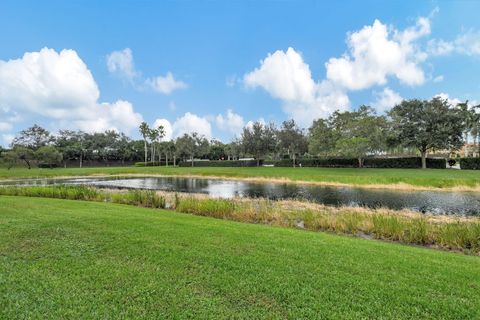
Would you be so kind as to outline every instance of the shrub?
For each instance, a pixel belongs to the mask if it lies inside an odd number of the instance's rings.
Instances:
[[[369,168],[421,168],[421,157],[404,157],[402,158],[366,158],[364,161],[364,167]],[[352,158],[314,158],[308,159],[297,159],[296,162],[297,165],[301,164],[302,167],[358,167],[358,159]],[[446,159],[427,158],[427,168],[433,168],[442,169],[446,168]],[[289,159],[285,159],[274,162],[276,167],[293,167],[293,160]]]
[[[255,160],[212,160],[210,161],[194,161],[194,167],[253,167],[257,166],[257,161]],[[191,162],[183,162],[183,161],[179,163],[180,168],[181,167],[189,167],[191,166]],[[262,165],[264,161],[260,159],[260,165]]]
[[[164,161],[159,162],[157,161],[152,162],[147,162],[145,166],[145,162],[137,162],[133,165],[136,167],[143,167],[148,166],[146,167],[157,166],[165,166],[166,164],[166,162]],[[173,159],[171,162],[169,159],[168,164],[169,166],[173,166]]]
[[[460,165],[461,169],[468,170],[480,170],[480,158],[461,158],[460,161]]]

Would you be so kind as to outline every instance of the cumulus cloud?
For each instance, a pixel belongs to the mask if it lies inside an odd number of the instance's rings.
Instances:
[[[187,111],[182,117],[176,119],[172,126],[173,130],[173,136],[177,137],[181,136],[186,133],[191,133],[196,132],[201,135],[205,136],[209,141],[212,137],[212,130],[211,125],[207,118],[198,116]]]
[[[171,72],[167,72],[166,76],[159,76],[151,78],[145,79],[145,83],[154,90],[160,93],[168,95],[169,94],[176,90],[183,89],[187,88],[187,84],[181,81],[175,79]]]
[[[29,116],[41,116],[52,120],[56,123],[89,131],[93,131],[109,129],[120,129],[126,132],[137,126],[142,119],[141,115],[135,112],[131,104],[125,101],[119,101],[112,103],[102,103],[98,101],[100,93],[97,85],[90,71],[74,50],[65,49],[59,52],[52,49],[44,48],[37,52],[26,52],[22,58],[6,61],[0,60],[0,99],[1,107],[13,113],[23,114],[25,118]]]
[[[372,103],[372,105],[378,112],[382,113],[387,111],[396,105],[400,103],[403,99],[398,93],[394,91],[387,87],[388,88],[383,88],[385,89],[380,92],[375,92],[376,99],[377,100]]]
[[[247,88],[253,88],[260,87],[267,91],[272,97],[282,100],[284,111],[302,125],[308,126],[315,118],[328,116],[329,114],[338,109],[346,109],[349,105],[349,101],[348,97],[340,88],[336,87],[329,81],[316,82],[312,77],[309,65],[305,63],[300,53],[290,47],[286,51],[278,50],[272,54],[268,54],[266,58],[260,62],[260,66],[251,72],[244,75],[243,81]]]
[[[389,27],[378,20],[374,21],[373,25],[364,27],[360,30],[349,34],[347,38],[348,52],[339,58],[332,58],[326,63],[327,79],[350,90],[358,90],[368,88],[374,85],[385,85],[388,77],[393,76],[407,85],[421,85],[425,80],[425,75],[419,64],[427,58],[426,54],[419,49],[415,42],[420,38],[430,34],[430,22],[428,18],[420,17],[417,21],[415,26],[410,27],[402,31]]]
[[[164,139],[163,137],[162,141],[168,141],[172,139],[173,137],[173,128],[170,122],[166,119],[156,119],[153,125],[154,128],[159,128],[157,127],[161,126],[164,128],[165,134]]]
[[[132,50],[130,48],[126,48],[118,51],[114,51],[107,55],[107,59],[106,60],[108,71],[130,81],[136,89],[141,90],[148,88],[153,90],[156,92],[167,95],[171,94],[173,91],[187,88],[188,86],[185,82],[175,79],[171,71],[167,72],[165,76],[158,76],[145,78],[141,76],[141,72],[135,69]]]
[[[438,83],[438,82],[442,82],[444,80],[444,76],[442,75],[438,75],[440,76],[437,76],[433,78],[433,82]]]
[[[469,56],[473,56],[480,55],[480,31],[474,30],[468,30],[458,35],[453,41],[448,41],[441,39],[433,39],[428,42],[428,47],[429,53],[433,55],[440,56],[448,55],[454,53],[464,54]]]
[[[10,123],[2,121],[0,121],[0,131],[10,131],[13,127],[14,126]]]
[[[219,114],[215,117],[215,121],[217,126],[220,130],[229,132],[234,135],[239,134],[242,130],[245,124],[244,121],[243,117],[235,113],[230,109],[227,111],[225,115]]]
[[[13,134],[2,134],[1,139],[2,137],[1,141],[2,141],[1,145],[5,146],[3,147],[8,147],[12,142],[15,137]]]
[[[107,55],[107,67],[109,72],[116,74],[129,80],[133,80],[133,79],[137,74],[134,65],[132,52],[130,48],[126,48],[119,51],[114,51]]]

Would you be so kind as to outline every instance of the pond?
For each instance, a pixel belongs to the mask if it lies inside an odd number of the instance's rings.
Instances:
[[[480,193],[474,192],[420,191],[402,191],[386,189],[373,189],[349,187],[338,187],[307,185],[288,183],[259,183],[242,181],[190,178],[168,177],[157,177],[123,178],[114,177],[110,178],[85,178],[63,179],[45,179],[14,181],[2,184],[9,185],[87,185],[101,188],[144,189],[191,193],[199,193],[206,194],[212,197],[224,198],[243,197],[256,198],[260,197],[274,200],[287,199],[301,199],[331,206],[359,206],[371,208],[383,207],[396,210],[408,209],[424,213],[437,214],[480,215]]]

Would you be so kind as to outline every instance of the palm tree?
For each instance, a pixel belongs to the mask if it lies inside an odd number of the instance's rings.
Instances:
[[[155,148],[156,142],[158,138],[159,134],[158,130],[154,129],[150,129],[149,132],[149,137],[151,141],[151,161],[153,166],[155,159]]]
[[[147,165],[148,149],[147,141],[147,137],[149,136],[150,129],[147,123],[146,122],[142,122],[139,127],[139,129],[144,141],[144,152],[145,150],[144,162],[145,166]]]

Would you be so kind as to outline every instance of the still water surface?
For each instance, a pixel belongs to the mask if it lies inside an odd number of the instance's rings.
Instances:
[[[303,199],[331,206],[362,206],[372,208],[384,207],[397,210],[408,209],[425,213],[440,214],[480,215],[480,193],[476,192],[417,191],[401,191],[385,189],[372,189],[349,187],[335,187],[306,185],[286,183],[282,184],[276,183],[259,183],[240,181],[169,177],[142,177],[140,178],[91,178],[27,180],[11,182],[7,184],[24,185],[88,185],[103,188],[118,188],[143,189],[206,194],[212,197],[224,198],[243,197],[255,198],[260,197],[274,200],[285,199]]]

